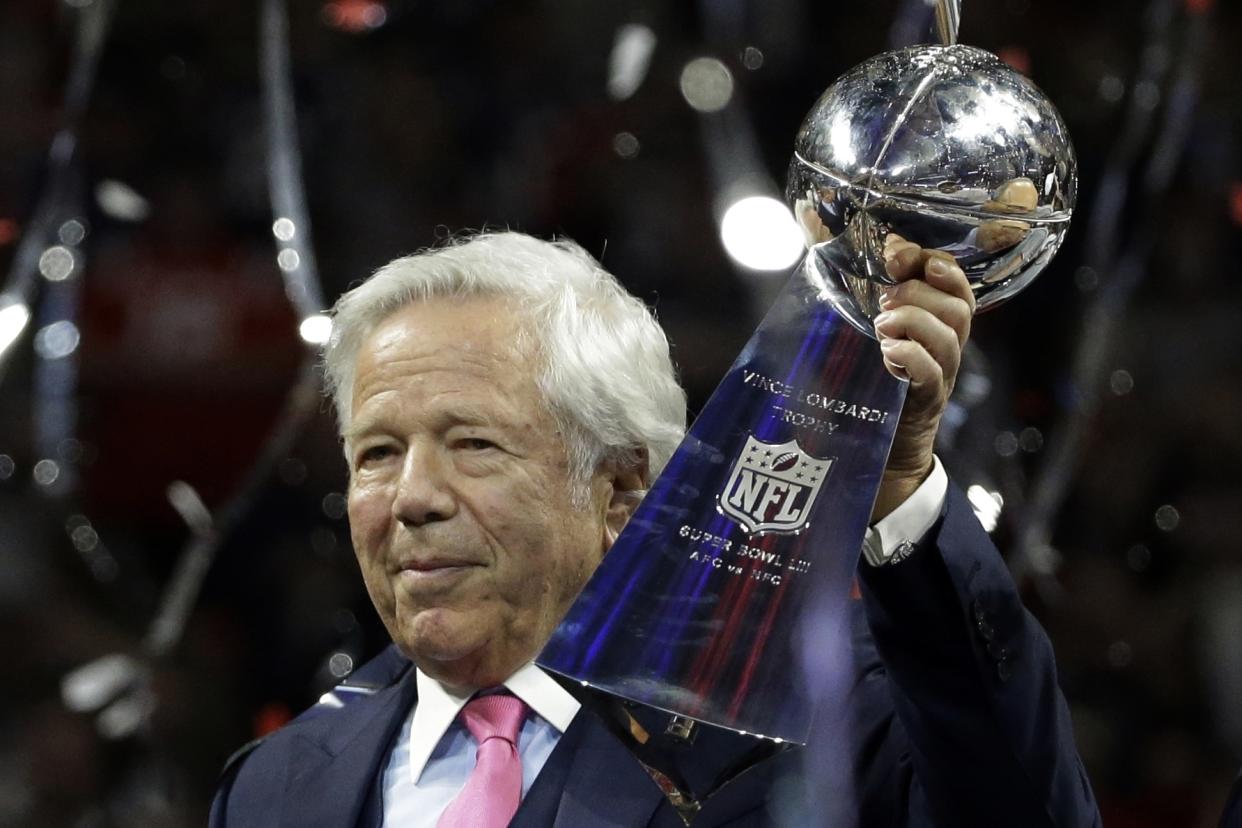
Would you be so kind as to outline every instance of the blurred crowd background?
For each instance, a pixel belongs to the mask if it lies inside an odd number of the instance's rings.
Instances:
[[[219,768],[233,749],[289,719],[387,643],[355,571],[343,505],[345,472],[327,402],[302,395],[317,336],[288,299],[290,262],[274,237],[258,2],[117,0],[100,16],[102,0],[8,0],[0,5],[0,270],[13,286],[41,198],[61,205],[27,294],[29,324],[0,310],[0,826],[202,825]],[[1242,95],[1237,94],[1242,7],[1210,0],[966,0],[961,41],[989,49],[1034,79],[1061,109],[1078,149],[1082,193],[1068,242],[1052,265],[1020,299],[979,318],[941,453],[997,539],[1032,609],[1051,633],[1082,753],[1109,827],[1213,826],[1242,758],[1242,253]],[[922,0],[616,0],[291,0],[289,43],[309,225],[297,228],[314,255],[324,304],[384,262],[470,228],[501,227],[577,239],[659,313],[694,408],[706,401],[793,264],[759,211],[722,239],[721,220],[742,196],[780,196],[794,134],[811,103],[845,68],[911,38]],[[69,164],[52,154],[89,16],[108,23]],[[188,594],[185,625],[152,629],[178,573],[215,553],[200,594]]]

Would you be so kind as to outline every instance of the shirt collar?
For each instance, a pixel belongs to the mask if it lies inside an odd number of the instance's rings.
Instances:
[[[461,709],[475,693],[461,695],[428,676],[416,667],[416,679],[418,698],[412,713],[409,759],[411,778],[417,782],[434,750],[456,719]],[[532,661],[527,663],[505,681],[503,686],[529,706],[533,712],[545,720],[560,733],[564,733],[580,708],[579,702]]]

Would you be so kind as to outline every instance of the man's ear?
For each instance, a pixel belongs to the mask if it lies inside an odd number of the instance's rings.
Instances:
[[[625,462],[614,464],[611,475],[611,493],[605,514],[605,529],[604,548],[605,552],[611,547],[645,495],[649,484],[647,450],[644,448],[635,450]]]

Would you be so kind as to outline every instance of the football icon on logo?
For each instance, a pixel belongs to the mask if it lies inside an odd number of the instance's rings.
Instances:
[[[792,468],[797,462],[800,456],[798,452],[788,452],[775,457],[771,462],[770,468],[774,471],[786,471]]]

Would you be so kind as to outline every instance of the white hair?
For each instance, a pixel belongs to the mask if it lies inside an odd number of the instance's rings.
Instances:
[[[537,381],[547,407],[564,433],[572,480],[584,484],[602,460],[610,459],[632,469],[646,457],[650,482],[675,451],[684,432],[686,399],[674,373],[666,337],[650,311],[580,246],[566,239],[548,242],[515,232],[497,232],[456,239],[444,246],[394,260],[338,299],[333,312],[333,332],[324,356],[325,377],[343,435],[350,424],[355,362],[364,340],[385,318],[407,304],[439,297],[495,296],[509,300],[520,313],[541,365]]]

